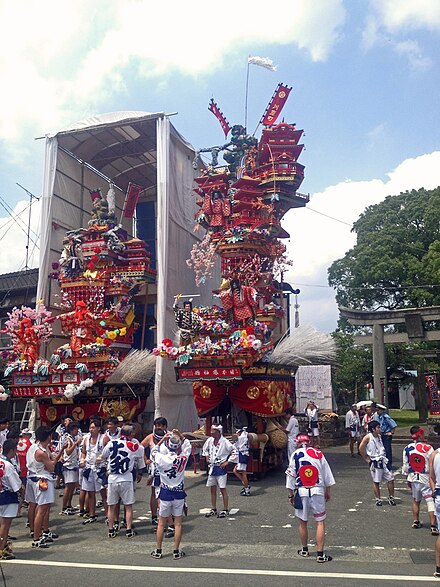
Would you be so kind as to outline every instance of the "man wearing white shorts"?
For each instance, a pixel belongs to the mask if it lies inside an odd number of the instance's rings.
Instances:
[[[233,446],[222,434],[223,429],[221,425],[211,425],[211,437],[204,444],[202,450],[202,456],[206,457],[209,469],[206,486],[210,487],[211,505],[211,511],[204,515],[207,517],[216,516],[219,518],[224,518],[229,514],[228,503],[228,494],[226,489],[227,481],[227,468],[230,463],[229,458],[233,450]],[[223,501],[223,510],[217,513],[216,503],[217,499],[217,486],[220,490]]]
[[[15,558],[10,545],[8,542],[9,530],[13,519],[17,516],[19,504],[18,493],[22,488],[22,484],[19,476],[11,461],[16,456],[17,450],[17,441],[10,439],[5,439],[3,446],[2,453],[0,456],[0,560],[10,560]]]
[[[385,449],[382,441],[379,422],[375,420],[371,420],[368,425],[369,432],[362,440],[359,446],[359,451],[366,462],[370,467],[370,471],[373,483],[373,490],[376,500],[376,506],[383,506],[380,494],[380,484],[383,480],[387,482],[388,495],[388,504],[395,507],[396,503],[394,496],[394,478],[393,474],[387,467],[388,460],[385,454]]]
[[[287,435],[288,439],[287,448],[287,460],[290,461],[290,457],[297,447],[296,442],[296,438],[299,433],[299,424],[298,420],[294,414],[293,408],[289,407],[285,411],[286,416],[289,418],[287,425],[283,430]]]
[[[150,553],[153,558],[162,558],[162,543],[167,520],[172,516],[174,520],[174,542],[173,559],[178,560],[186,554],[179,548],[182,534],[182,517],[185,503],[184,474],[191,451],[191,444],[178,429],[173,429],[171,433],[167,433],[158,443],[151,448],[151,458],[160,477],[159,508],[158,524],[156,536],[157,542],[157,548]]]
[[[50,453],[50,446],[52,441],[50,428],[41,425],[36,431],[36,443],[29,450],[27,454],[27,461],[29,473],[27,488],[31,488],[30,491],[34,493],[34,497],[36,504],[34,523],[34,539],[32,543],[32,547],[41,548],[48,548],[48,543],[53,542],[53,539],[59,537],[49,530],[49,517],[51,507],[55,500],[55,478],[54,471],[56,464],[60,459],[62,455],[62,450],[55,457]],[[34,484],[29,484],[30,480]]]
[[[322,452],[314,447],[308,446],[310,442],[309,436],[305,434],[299,434],[296,440],[298,448],[291,456],[286,473],[286,485],[289,503],[295,507],[295,515],[299,520],[299,533],[302,547],[297,553],[303,557],[309,557],[308,542],[308,520],[311,513],[316,523],[316,544],[317,552],[316,559],[319,564],[331,561],[332,557],[324,553],[326,502],[330,500],[330,488],[335,482],[331,469]]]
[[[305,410],[305,414],[308,420],[308,434],[311,440],[311,445],[319,449],[319,408],[313,400],[309,400]]]
[[[97,457],[96,462],[98,466],[102,463],[107,463],[109,473],[108,478],[107,500],[108,506],[108,523],[109,527],[108,534],[109,538],[114,538],[117,534],[114,523],[117,507],[120,500],[125,506],[127,528],[125,537],[130,538],[138,534],[132,529],[133,513],[133,503],[135,503],[135,498],[132,471],[136,465],[138,470],[145,468],[144,455],[144,450],[135,439],[131,440],[132,426],[128,425],[124,425],[121,430],[120,437],[109,441],[104,448],[101,455]]]
[[[359,455],[359,448],[361,424],[359,414],[357,410],[357,406],[355,402],[345,416],[345,427],[348,433],[350,441],[350,449],[351,457],[355,459],[354,448],[355,442],[357,445],[358,453]]]
[[[79,427],[77,422],[72,421],[68,424],[66,434],[64,435],[63,452],[63,473],[65,488],[64,487],[62,509],[59,515],[75,515],[76,511],[72,506],[72,501],[75,489],[79,481],[79,451],[78,447],[82,442],[82,435],[78,435]]]
[[[243,486],[239,494],[246,497],[251,495],[249,482],[247,474],[247,467],[249,460],[249,441],[247,429],[248,428],[244,427],[237,430],[235,435],[237,439],[233,446],[234,446],[234,450],[233,455],[229,459],[230,462],[234,462],[236,463],[233,470],[234,475],[240,480]]]
[[[83,472],[81,482],[81,490],[87,495],[89,515],[82,523],[86,525],[94,523],[97,519],[96,510],[96,493],[100,491],[106,508],[106,493],[103,484],[102,467],[97,466],[96,461],[103,451],[103,434],[101,434],[100,425],[99,421],[91,418],[89,426],[89,433],[84,436],[81,450],[80,463],[80,468]]]

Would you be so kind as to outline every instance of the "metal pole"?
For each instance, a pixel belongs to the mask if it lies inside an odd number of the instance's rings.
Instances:
[[[248,98],[249,80],[249,76],[250,66],[249,61],[248,59],[247,68],[246,80],[245,99],[244,120],[244,125],[245,129],[247,129],[247,125],[248,107]]]

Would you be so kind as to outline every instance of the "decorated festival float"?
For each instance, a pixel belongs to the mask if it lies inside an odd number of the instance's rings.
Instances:
[[[154,374],[154,358],[149,351],[132,351],[134,334],[138,326],[135,320],[134,300],[141,287],[155,281],[155,272],[150,266],[150,256],[142,240],[131,238],[118,222],[115,213],[113,188],[111,184],[107,195],[102,195],[100,189],[90,192],[93,210],[88,226],[67,232],[63,242],[63,249],[59,262],[53,264],[50,277],[60,290],[58,307],[61,313],[54,317],[40,301],[35,309],[24,307],[13,309],[5,326],[12,342],[12,349],[8,354],[8,363],[5,373],[7,387],[13,398],[36,399],[39,409],[39,418],[43,423],[51,425],[58,421],[64,412],[81,422],[95,414],[102,417],[121,416],[125,419],[135,418],[143,410],[152,386],[151,378]],[[56,322],[68,340],[45,359],[47,343],[51,340]],[[135,379],[130,378],[130,364],[137,363]]]
[[[304,178],[304,166],[297,161],[304,146],[300,142],[303,131],[286,122],[276,123],[291,89],[279,84],[261,120],[263,130],[260,139],[250,136],[241,124],[231,127],[213,99],[208,107],[220,122],[226,137],[231,133],[231,138],[225,145],[203,149],[197,153],[211,153],[211,160],[196,180],[195,196],[198,207],[195,230],[202,228],[207,231],[200,243],[194,245],[186,265],[194,269],[196,285],[204,284],[211,275],[216,259],[220,258],[222,280],[212,292],[218,297],[218,305],[207,307],[192,307],[191,295],[176,295],[174,304],[179,340],[165,339],[152,351],[156,355],[175,362],[177,381],[191,381],[198,416],[207,420],[198,434],[206,438],[214,420],[222,423],[226,435],[245,425],[251,434],[252,454],[248,471],[262,474],[269,468],[281,464],[287,440],[282,420],[286,407],[295,405],[294,375],[298,365],[326,363],[335,355],[331,337],[316,332],[296,333],[292,336],[287,327],[289,309],[283,293],[283,275],[290,264],[283,241],[290,236],[280,224],[288,209],[305,207],[310,197],[297,192]],[[220,152],[226,164],[219,165]]]

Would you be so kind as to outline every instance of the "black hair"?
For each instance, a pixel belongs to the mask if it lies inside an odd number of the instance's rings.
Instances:
[[[12,450],[16,449],[18,444],[17,440],[11,438],[7,438],[9,439],[6,439],[3,445],[2,451],[5,456]]]
[[[13,424],[9,429],[9,430],[6,437],[8,439],[14,439],[18,440],[20,436],[20,428],[18,424]]]
[[[373,420],[368,423],[368,432],[372,432],[374,430],[379,426],[380,426],[379,422],[377,420]]]
[[[410,428],[410,435],[414,435],[415,434],[420,430],[420,426],[416,425],[415,425]]]
[[[9,422],[8,418],[3,418],[1,419],[0,420],[0,425],[3,424],[7,424]]]
[[[285,413],[291,415],[293,415],[294,411],[293,413],[293,409],[292,407],[288,407],[287,409],[286,407]]]
[[[112,423],[118,426],[119,422],[118,418],[114,416],[107,419],[107,423]]]
[[[70,432],[75,429],[79,429],[79,425],[78,422],[72,421],[72,423],[71,421],[67,427],[67,432],[71,433]]]
[[[167,419],[163,417],[159,417],[155,419],[153,423],[155,425],[161,425],[167,427],[168,425]]]
[[[35,433],[36,440],[39,442],[44,442],[51,436],[52,432],[51,428],[50,428],[46,426],[41,426],[39,427],[38,427]]]

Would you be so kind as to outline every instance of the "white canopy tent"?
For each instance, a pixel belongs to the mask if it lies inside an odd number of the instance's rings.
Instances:
[[[192,246],[198,240],[193,232],[196,205],[192,192],[194,172],[192,165],[195,150],[176,130],[165,113],[117,112],[86,119],[65,130],[46,136],[46,153],[42,201],[42,228],[40,252],[40,273],[37,296],[50,308],[54,310],[54,290],[48,278],[52,262],[58,261],[62,248],[62,240],[67,231],[87,225],[92,207],[88,191],[98,188],[106,194],[109,182],[115,185],[117,214],[121,215],[126,191],[129,181],[143,187],[140,201],[155,202],[157,287],[151,286],[154,299],[158,341],[172,337],[176,329],[172,308],[173,296],[178,293],[195,293],[194,273],[185,266]],[[198,426],[190,384],[175,381],[173,365],[158,358],[156,369],[154,404],[155,415],[164,415],[171,425],[187,431]],[[211,294],[201,290],[197,303],[212,304]],[[135,233],[131,220],[125,219],[122,224],[131,236]],[[210,290],[218,286],[218,276]]]

